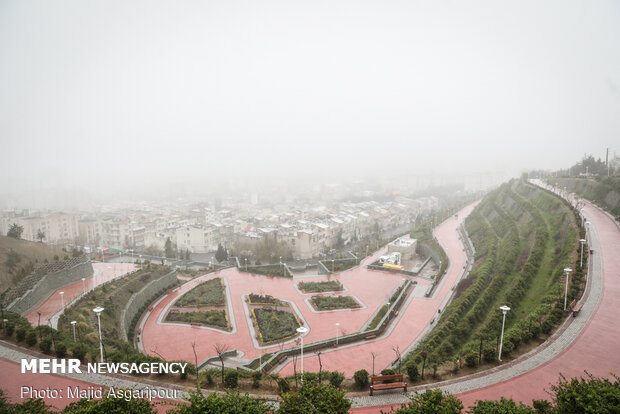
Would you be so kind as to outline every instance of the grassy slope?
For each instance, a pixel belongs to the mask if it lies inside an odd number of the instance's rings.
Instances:
[[[513,307],[507,320],[507,327],[513,336],[525,339],[531,335],[529,327],[533,325],[540,327],[541,320],[548,317],[553,305],[559,300],[560,280],[563,268],[574,260],[577,237],[574,216],[570,209],[559,199],[528,184],[518,181],[513,181],[488,195],[473,213],[467,223],[468,231],[476,247],[476,264],[467,282],[467,289],[459,290],[460,296],[443,312],[441,321],[425,341],[425,349],[432,350],[435,362],[447,361],[470,349],[476,349],[481,336],[489,347],[495,343],[501,313],[497,310],[500,305],[507,304]],[[421,355],[422,346],[412,353],[412,357]],[[544,255],[535,255],[533,251],[543,251]]]
[[[26,269],[31,268],[38,264],[42,263],[46,260],[52,262],[55,255],[62,259],[67,253],[62,251],[62,249],[42,243],[20,240],[4,236],[0,236],[0,293],[9,287],[13,286],[21,279],[19,276],[19,269]],[[12,250],[17,253],[21,259],[14,271],[10,273],[6,263],[8,256],[8,252]]]

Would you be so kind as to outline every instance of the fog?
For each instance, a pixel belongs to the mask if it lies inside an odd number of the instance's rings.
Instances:
[[[224,187],[236,180],[260,185],[272,181],[405,180],[415,176],[486,174],[509,177],[527,169],[568,167],[587,153],[603,156],[606,147],[617,145],[620,134],[620,3],[616,1],[317,1],[307,2],[285,1],[132,1],[4,1],[0,2],[0,200],[24,192],[67,190],[123,195],[140,188],[155,193],[162,189]]]

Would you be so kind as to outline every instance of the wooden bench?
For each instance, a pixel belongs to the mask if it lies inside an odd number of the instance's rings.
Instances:
[[[375,390],[382,390],[400,388],[404,388],[405,393],[407,390],[407,384],[404,380],[403,374],[394,374],[396,375],[372,376],[371,375],[370,396],[372,396]],[[392,382],[385,382],[387,381],[394,381]]]
[[[368,334],[370,335],[366,335],[365,338],[366,340],[375,339],[376,337],[376,335],[374,334]]]
[[[572,316],[574,317],[578,316],[577,315],[580,311],[583,305],[583,303],[579,303],[581,304],[578,304],[574,307],[572,309]]]

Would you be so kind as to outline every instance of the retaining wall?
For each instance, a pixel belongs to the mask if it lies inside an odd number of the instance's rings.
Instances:
[[[92,276],[94,271],[90,261],[84,261],[73,266],[53,273],[49,273],[44,276],[20,297],[14,300],[7,308],[10,311],[24,315],[35,309],[46,301],[57,289],[79,281],[83,278],[88,278]]]
[[[146,285],[140,290],[132,295],[124,309],[121,318],[121,329],[131,341],[133,334],[128,331],[134,318],[142,310],[144,305],[148,304],[158,292],[168,289],[175,285],[177,282],[176,270],[173,271],[154,281]]]

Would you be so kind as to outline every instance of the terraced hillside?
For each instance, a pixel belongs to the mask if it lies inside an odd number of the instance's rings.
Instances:
[[[491,362],[497,358],[502,316],[499,306],[507,305],[512,309],[507,315],[503,349],[503,354],[510,354],[521,345],[533,339],[544,340],[563,317],[564,294],[563,269],[567,266],[574,268],[568,301],[580,294],[583,279],[577,255],[580,235],[579,222],[568,204],[550,193],[522,181],[513,180],[486,196],[467,219],[465,227],[476,249],[475,263],[470,275],[458,284],[454,301],[443,311],[437,326],[407,358],[409,364],[417,364],[422,368],[430,366],[459,367],[466,364],[473,368],[484,361]]]
[[[598,204],[615,217],[620,217],[620,177],[601,177],[579,178],[574,177],[570,178],[551,178],[547,179],[547,183],[561,188],[565,188],[570,192],[574,192],[578,195]]]

